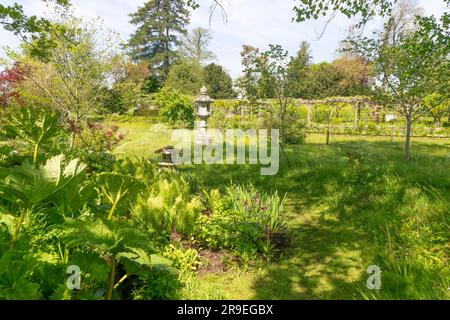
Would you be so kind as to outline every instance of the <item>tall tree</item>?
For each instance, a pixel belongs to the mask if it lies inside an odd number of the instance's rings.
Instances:
[[[260,49],[245,44],[241,53],[242,60],[242,64],[244,68],[243,72],[244,74],[241,79],[240,84],[243,88],[247,99],[254,103],[259,99],[275,98],[275,88],[272,79],[270,79],[271,75],[269,70],[268,57],[261,52]]]
[[[374,96],[379,103],[399,113],[405,118],[406,127],[405,160],[410,161],[410,146],[412,125],[420,118],[449,99],[449,93],[448,88],[450,81],[449,75],[450,63],[449,57],[450,53],[450,38],[448,33],[450,20],[437,22],[435,18],[429,18],[420,20],[418,29],[415,33],[401,38],[394,44],[387,44],[382,38],[375,47],[375,65],[379,80]],[[426,99],[431,95],[437,95],[437,99]]]
[[[210,61],[214,60],[216,57],[212,51],[209,48],[210,43],[213,38],[209,30],[201,27],[198,27],[193,30],[185,35],[182,41],[182,52],[189,58],[193,59],[199,63],[203,65]]]
[[[310,44],[306,41],[303,41],[300,45],[299,52],[298,50],[297,54],[291,61],[288,68],[288,75],[290,83],[292,87],[292,93],[295,98],[305,98],[307,95],[306,79],[308,75],[310,69],[312,57],[310,48]]]
[[[263,57],[261,67],[259,71],[261,73],[266,73],[266,83],[274,89],[275,104],[270,104],[270,109],[269,111],[272,115],[274,122],[279,128],[281,137],[281,147],[283,154],[283,159],[288,160],[285,152],[286,136],[286,127],[288,112],[288,108],[292,103],[292,94],[288,76],[288,68],[293,57],[289,57],[288,51],[284,50],[280,45],[273,45],[271,44],[266,52],[263,52],[262,57]]]
[[[204,82],[208,90],[210,96],[215,99],[231,99],[236,98],[236,93],[233,88],[233,82],[231,76],[225,71],[223,67],[217,64],[212,63],[208,65],[204,68]]]
[[[116,81],[113,88],[115,92],[117,92],[120,97],[121,103],[127,110],[137,109],[149,103],[151,91],[155,91],[148,87],[151,81],[151,72],[147,64],[143,62],[139,63],[134,63],[127,61],[122,65],[121,75]]]
[[[241,52],[243,71],[243,76],[240,80],[240,85],[242,88],[247,99],[251,101],[255,101],[259,98],[258,91],[258,85],[260,78],[258,65],[261,58],[261,54],[260,49],[249,45],[244,45]]]
[[[187,8],[184,0],[151,0],[147,2],[134,13],[130,15],[131,19],[130,23],[137,26],[137,30],[131,36],[129,42],[130,54],[135,61],[147,60],[153,71],[157,73],[160,78],[165,79],[169,73],[172,64],[177,60],[180,43],[180,36],[186,33],[186,26],[189,22],[190,18],[190,14]]]
[[[350,47],[358,47],[358,52],[374,63],[376,79],[374,86],[373,98],[380,104],[399,113],[404,117],[406,126],[405,159],[410,161],[410,149],[412,126],[417,120],[438,106],[448,98],[449,75],[448,71],[450,67],[448,58],[450,53],[449,32],[450,17],[448,12],[444,12],[439,21],[433,17],[419,16],[420,9],[410,5],[410,2],[401,1],[397,6],[389,5],[390,14],[382,32],[374,38],[359,38],[349,39]],[[440,99],[425,99],[434,94]]]
[[[367,95],[370,90],[370,86],[372,82],[372,66],[364,58],[356,57],[353,58],[349,57],[342,57],[333,61],[332,65],[335,69],[338,75],[338,82],[336,83],[337,89],[337,95],[342,96],[348,96]]]
[[[34,45],[25,45],[23,55],[13,56],[12,58],[17,59],[22,67],[31,68],[25,74],[27,85],[38,89],[41,95],[45,95],[51,102],[52,107],[62,113],[65,122],[71,132],[70,141],[70,147],[74,148],[76,135],[80,132],[82,120],[91,112],[97,109],[100,105],[102,88],[107,85],[110,74],[113,69],[112,58],[115,54],[112,43],[99,41],[105,37],[98,37],[98,30],[94,28],[83,25],[79,20],[69,17],[62,23],[63,29],[58,25],[54,27],[50,36],[54,46],[49,55],[47,63],[35,59],[30,53]]]
[[[417,30],[418,26],[417,21],[417,17],[422,17],[424,14],[424,10],[416,5],[416,2],[412,0],[400,0],[397,4],[393,9],[391,14],[385,27],[384,39],[387,44],[392,44],[394,45],[400,41],[404,37],[409,35],[413,33]]]
[[[311,99],[320,99],[339,95],[339,89],[338,84],[341,80],[341,76],[337,70],[332,63],[326,62],[322,62],[320,63],[312,65],[305,81],[304,85],[307,89],[306,90],[306,98]]]

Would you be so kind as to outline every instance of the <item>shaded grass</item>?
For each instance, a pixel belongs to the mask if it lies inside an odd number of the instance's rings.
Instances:
[[[192,299],[435,299],[449,299],[450,209],[450,140],[414,139],[412,147],[413,160],[406,164],[403,159],[403,141],[384,138],[336,137],[331,145],[326,147],[324,136],[311,135],[306,145],[290,146],[287,151],[292,167],[284,164],[277,176],[260,176],[258,166],[218,165],[185,166],[180,170],[189,170],[207,189],[223,188],[232,182],[239,184],[252,183],[257,187],[268,192],[288,193],[288,203],[286,213],[292,245],[279,261],[266,265],[260,269],[249,268],[245,271],[232,270],[224,273],[204,275],[192,280],[191,284],[183,293],[184,297]],[[156,149],[167,143],[170,136],[149,130],[144,124],[125,126],[130,132],[125,142],[116,151],[121,156],[135,155],[153,157],[151,150]],[[365,285],[369,275],[365,272],[370,265],[379,265],[382,270],[382,290],[370,292]],[[361,167],[354,167],[346,156],[349,151],[355,151],[363,156]]]

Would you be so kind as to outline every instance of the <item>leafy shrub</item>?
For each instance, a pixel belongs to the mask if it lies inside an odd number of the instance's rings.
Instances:
[[[209,211],[209,215],[202,215],[197,224],[195,235],[197,240],[213,250],[228,249],[235,250],[242,259],[249,260],[261,255],[269,259],[273,256],[275,247],[280,244],[276,242],[283,233],[284,221],[282,214],[285,201],[276,194],[271,195],[260,192],[252,186],[244,187],[238,186],[228,187],[225,195],[221,195],[216,189],[205,195],[205,205]]]
[[[179,299],[179,291],[182,287],[182,283],[179,281],[178,274],[174,269],[154,267],[148,272],[139,277],[135,282],[132,294],[134,300],[175,300]]]
[[[116,158],[112,153],[103,151],[102,152],[98,152],[87,149],[79,148],[74,149],[74,150],[66,152],[66,155],[72,158],[77,158],[87,165],[87,170],[90,174],[103,172],[105,171],[109,171],[111,167],[113,167],[116,162]]]
[[[176,247],[174,244],[170,244],[164,249],[163,256],[173,262],[173,267],[177,268],[182,276],[183,277],[191,275],[196,272],[201,265],[201,259],[198,251],[194,249],[190,249],[184,250],[182,248]]]
[[[356,126],[353,124],[340,124],[332,123],[331,129],[334,134],[347,135],[381,136],[405,137],[405,126],[400,123],[384,123],[376,124],[372,122],[361,122]],[[412,128],[412,136],[419,137],[450,137],[450,128],[436,128],[417,123]],[[307,130],[310,133],[318,133],[325,134],[327,130],[328,126],[324,124],[317,124],[317,123],[309,126]]]
[[[287,111],[287,116],[285,131],[285,135],[286,143],[289,144],[296,145],[305,143],[306,139],[306,125],[305,121],[301,120],[296,112],[292,109]]]
[[[218,100],[213,102],[213,113],[208,123],[210,127],[217,129],[241,129],[243,130],[259,128],[258,113],[258,108],[254,108],[251,112],[245,109],[250,109],[248,106],[248,102],[244,100]],[[240,112],[245,110],[247,112]]]
[[[109,171],[114,164],[116,160],[111,151],[116,147],[119,142],[123,140],[125,136],[124,133],[120,132],[118,126],[111,126],[109,127],[99,123],[95,123],[88,121],[78,137],[77,144],[75,149],[66,153],[73,158],[79,158],[87,165],[90,172],[98,172]]]
[[[176,64],[172,67],[165,82],[163,90],[165,89],[169,89],[177,90],[181,93],[188,95],[197,95],[202,87],[203,77],[203,73],[202,66],[198,62],[189,60],[182,60]]]
[[[124,114],[127,110],[126,106],[123,101],[121,94],[116,90],[107,88],[103,88],[101,94],[101,106],[99,109],[99,113],[104,115],[105,114]]]
[[[99,123],[92,123],[88,121],[85,128],[79,136],[80,141],[77,147],[86,150],[88,150],[99,153],[101,152],[113,150],[118,143],[124,139],[125,135],[119,131],[119,127],[115,126],[108,127],[103,125]]]
[[[226,113],[230,113],[234,114],[238,113],[238,111],[243,102],[239,100],[215,100],[213,103],[212,108],[213,106],[214,111],[218,111],[222,110],[226,112]]]
[[[260,120],[260,127],[266,129],[277,128],[281,131],[283,124],[284,124],[285,141],[289,144],[301,144],[305,142],[306,138],[306,125],[303,119],[302,121],[297,111],[293,106],[289,106],[286,111],[284,123],[281,120],[279,114],[279,108],[276,104],[272,104],[265,109],[262,113],[262,117]]]
[[[313,116],[314,114],[314,122],[321,123],[328,123],[328,121],[330,117],[330,106],[324,105],[319,105],[314,108]]]
[[[58,288],[58,284],[66,278],[63,268],[64,263],[55,252],[55,243],[62,243],[58,237],[60,232],[54,232],[54,228],[62,224],[65,216],[78,217],[78,212],[88,201],[89,193],[86,193],[84,178],[84,165],[77,160],[66,161],[63,156],[57,156],[47,161],[45,165],[36,167],[24,162],[21,166],[5,169],[5,176],[0,177],[0,199],[9,209],[6,213],[0,209],[0,236],[3,240],[0,249],[0,297],[8,299],[23,299],[50,298]]]
[[[155,101],[156,105],[159,110],[159,116],[161,120],[165,123],[174,127],[179,127],[192,128],[194,120],[194,106],[193,102],[190,97],[180,94],[176,91],[173,91],[169,89],[162,89],[155,97]]]

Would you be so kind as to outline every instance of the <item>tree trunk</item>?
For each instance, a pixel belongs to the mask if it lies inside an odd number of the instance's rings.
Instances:
[[[330,112],[328,122],[327,133],[326,140],[326,144],[329,145],[330,143],[331,127],[331,122],[333,118],[333,110],[334,109],[330,108]]]
[[[72,128],[70,128],[70,150],[73,150],[75,146],[75,142],[76,134],[78,129],[79,119],[78,115],[77,115],[72,125],[71,124]]]
[[[436,128],[440,128],[441,126],[441,118],[439,117],[434,116],[434,120],[435,126]]]
[[[72,132],[70,134],[70,150],[73,150],[74,149],[75,139],[75,134],[76,133]]]
[[[287,158],[285,152],[285,127],[284,119],[282,119],[281,130],[281,140],[282,156],[282,160],[288,159]]]
[[[168,28],[166,28],[165,33],[166,37],[165,44],[165,53],[166,55],[165,60],[165,64],[166,64],[164,68],[165,70],[164,69],[166,80],[170,71],[170,50],[170,29]]]
[[[286,113],[287,109],[287,105],[283,106],[283,104],[280,100],[281,115],[280,113],[281,125],[281,137],[282,161],[286,160],[289,167],[291,164],[288,157],[287,156],[285,148],[286,142],[285,131]]]
[[[406,161],[410,161],[410,150],[411,134],[411,130],[412,122],[411,117],[409,114],[406,118],[406,134],[405,153],[405,159]]]
[[[378,108],[375,112],[375,120],[376,124],[379,124],[380,120],[380,114]]]

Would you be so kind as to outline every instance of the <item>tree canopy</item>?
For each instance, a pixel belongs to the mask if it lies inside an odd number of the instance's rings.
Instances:
[[[213,39],[211,34],[209,30],[204,28],[199,27],[194,29],[190,32],[186,34],[182,40],[182,53],[188,58],[193,59],[199,63],[204,64],[210,61],[215,59],[215,55],[209,48],[210,43]]]
[[[135,61],[147,61],[150,65],[152,70],[159,76],[165,79],[169,73],[171,67],[178,57],[178,51],[180,44],[180,34],[186,34],[186,26],[189,22],[190,18],[190,14],[187,8],[184,0],[151,0],[147,2],[134,13],[130,15],[131,18],[130,23],[137,26],[137,30],[132,34],[128,44],[130,54]]]
[[[208,94],[214,99],[231,99],[236,98],[236,93],[233,87],[233,82],[231,76],[226,72],[222,66],[214,63],[213,63],[206,66],[203,71],[204,75],[204,83],[208,89]]]

